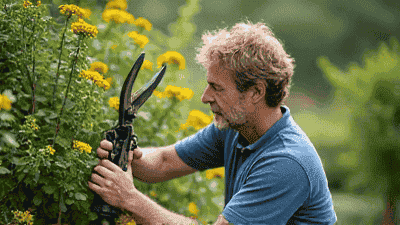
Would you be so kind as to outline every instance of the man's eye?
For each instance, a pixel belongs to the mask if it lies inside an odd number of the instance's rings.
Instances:
[[[222,88],[217,86],[216,88],[216,86],[212,86],[213,89],[217,91],[222,91],[223,89]]]

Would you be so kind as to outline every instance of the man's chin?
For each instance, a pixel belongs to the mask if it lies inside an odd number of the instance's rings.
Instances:
[[[224,121],[220,122],[222,121],[216,121],[216,119],[214,119],[213,122],[216,128],[217,128],[221,131],[225,131],[229,129],[229,124]]]

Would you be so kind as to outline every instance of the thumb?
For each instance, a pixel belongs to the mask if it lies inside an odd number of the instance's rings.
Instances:
[[[133,155],[133,150],[130,150],[128,154],[128,159],[127,172],[130,174],[132,174],[132,165],[133,157],[134,153]]]

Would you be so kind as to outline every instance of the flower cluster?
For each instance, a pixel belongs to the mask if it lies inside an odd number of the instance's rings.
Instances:
[[[106,4],[106,8],[109,9],[115,9],[126,10],[127,8],[127,4],[125,0],[112,0],[114,1],[110,1]]]
[[[84,150],[86,152],[88,153],[91,153],[92,148],[89,144],[75,140],[73,142],[73,149],[76,149],[79,150],[82,154]]]
[[[185,99],[190,99],[193,97],[194,93],[191,89],[178,87],[172,85],[168,85],[165,89],[165,91],[164,92],[154,91],[153,94],[159,98],[163,98],[165,97],[172,98],[174,97],[181,101]]]
[[[33,4],[29,1],[25,0],[23,6],[25,8],[29,7],[33,7]],[[37,1],[36,7],[39,7],[41,5],[41,1]]]
[[[89,71],[96,71],[100,73],[103,73],[104,74],[108,72],[108,66],[105,64],[101,62],[93,62],[90,67]]]
[[[190,202],[188,208],[190,213],[195,214],[193,215],[197,215],[199,211],[199,209],[198,209],[196,204],[194,202]]]
[[[103,11],[102,16],[103,20],[107,22],[113,21],[118,24],[119,23],[123,23],[134,24],[135,20],[134,16],[126,11],[117,9],[107,9]]]
[[[139,34],[138,31],[133,31],[128,33],[128,36],[132,38],[135,42],[137,44],[141,47],[139,48],[144,48],[144,47],[149,41],[149,39],[144,35]]]
[[[56,150],[51,147],[53,146],[48,145],[46,148],[46,152],[51,153],[49,154],[54,155],[55,151]]]
[[[29,211],[27,211],[23,212],[18,210],[16,211],[12,211],[12,212],[14,215],[14,219],[18,222],[27,223],[25,224],[32,225],[33,223],[33,221],[32,216]]]
[[[84,17],[85,18],[89,18],[92,12],[88,9],[85,9],[81,8],[78,6],[72,4],[70,5],[59,5],[60,13],[65,15],[69,17],[69,16],[76,15],[81,19]]]
[[[119,110],[120,101],[118,97],[114,97],[110,98],[108,102],[110,106],[111,107],[117,109],[115,110]]]
[[[40,129],[39,128],[35,122],[36,122],[36,119],[33,119],[33,122],[30,123],[30,127],[36,131]]]
[[[80,77],[83,77],[89,80],[91,80],[97,85],[100,87],[106,88],[104,89],[107,90],[110,88],[110,83],[106,81],[102,75],[101,75],[96,71],[89,71],[83,70],[80,75]]]
[[[89,24],[87,23],[82,19],[78,19],[78,22],[75,22],[71,24],[71,30],[76,34],[81,34],[85,36],[91,37],[96,37],[98,33],[97,27]]]
[[[152,69],[153,63],[148,60],[145,60],[142,65],[141,70],[144,69],[148,69],[152,71],[154,70]]]
[[[10,110],[11,108],[11,100],[5,95],[0,94],[0,110],[4,109],[6,110]]]
[[[213,119],[213,116],[209,116],[198,110],[192,110],[189,114],[188,118],[185,124],[181,124],[180,129],[178,130],[183,130],[188,128],[190,126],[194,127],[197,130],[203,128],[211,123]]]
[[[185,69],[185,58],[179,53],[175,51],[167,51],[167,52],[163,54],[157,58],[157,64],[159,69],[162,65],[164,63],[173,64],[171,63],[177,64],[179,65],[179,69],[181,70]]]
[[[222,178],[225,176],[225,169],[224,167],[220,167],[220,168],[211,169],[206,171],[206,178],[208,179],[212,179],[217,177]]]
[[[152,29],[152,25],[148,20],[141,17],[139,17],[135,22],[134,24],[137,26],[145,28],[148,32],[149,31]]]
[[[29,6],[30,6],[33,4],[29,1],[24,1],[23,7],[26,8]]]

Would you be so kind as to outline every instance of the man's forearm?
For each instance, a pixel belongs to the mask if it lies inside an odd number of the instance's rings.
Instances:
[[[135,191],[131,198],[125,202],[124,206],[124,210],[128,211],[131,216],[136,223],[137,224],[182,224],[186,225],[193,224],[198,224],[195,220],[189,218],[172,212],[164,208],[145,195],[138,191]]]
[[[142,152],[142,157],[138,160],[132,160],[133,176],[142,182],[153,183],[160,182],[163,176],[163,171],[161,170],[163,161],[162,150],[161,148],[139,148]]]

